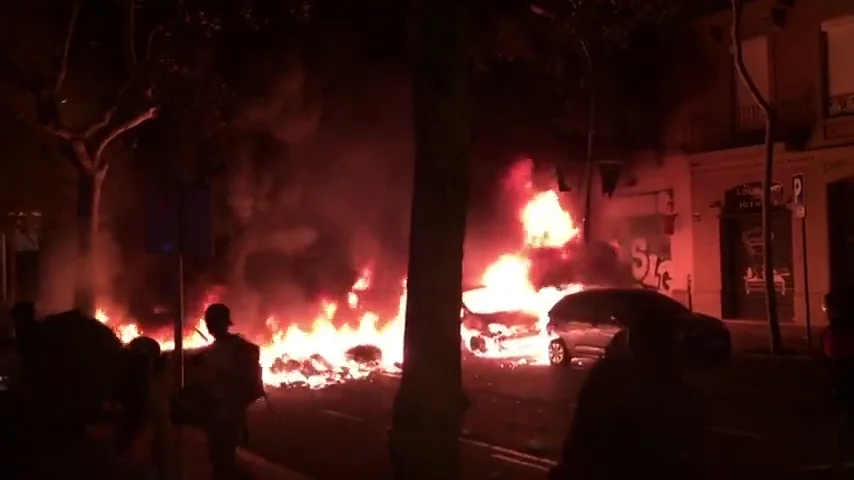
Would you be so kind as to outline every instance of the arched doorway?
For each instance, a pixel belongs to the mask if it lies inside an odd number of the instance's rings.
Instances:
[[[722,302],[722,316],[729,319],[766,320],[765,291],[763,260],[761,182],[752,182],[736,186],[726,191],[720,219]],[[772,186],[772,208],[773,275],[780,321],[794,321],[794,292],[791,212],[784,206],[782,185],[775,182]]]
[[[830,285],[833,290],[849,290],[854,288],[854,178],[848,178],[827,184],[827,203],[828,225]]]

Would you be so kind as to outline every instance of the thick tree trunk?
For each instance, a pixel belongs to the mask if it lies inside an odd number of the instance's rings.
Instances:
[[[766,313],[768,318],[770,333],[770,346],[772,353],[779,353],[782,348],[782,342],[775,291],[773,252],[774,247],[773,238],[773,220],[772,215],[773,207],[771,196],[773,181],[774,151],[774,139],[776,127],[776,119],[773,111],[769,109],[766,113],[765,149],[762,201],[763,256],[763,269],[766,297]]]
[[[415,163],[411,222],[403,372],[393,411],[393,423],[389,440],[395,480],[452,480],[458,476],[458,438],[466,404],[461,383],[460,321],[463,245],[465,232],[469,169],[470,119],[468,85],[468,65],[465,3],[454,0],[413,0],[412,38],[414,51],[414,107]]]
[[[93,253],[93,246],[98,227],[101,192],[106,170],[94,172],[78,171],[76,220],[78,265],[74,299],[76,308],[89,313],[94,313],[95,307],[95,288],[96,268]]]

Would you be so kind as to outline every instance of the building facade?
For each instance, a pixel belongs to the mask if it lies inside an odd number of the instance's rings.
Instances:
[[[763,113],[739,79],[733,66],[730,11],[699,20],[693,27],[704,59],[714,67],[706,87],[682,106],[665,134],[666,153],[649,155],[625,173],[613,199],[598,199],[604,221],[599,228],[600,234],[618,240],[640,284],[663,291],[689,303],[698,311],[728,319],[765,320],[765,299],[761,210],[765,125]],[[822,296],[831,288],[854,284],[854,57],[854,3],[849,0],[766,1],[747,4],[742,25],[744,61],[760,92],[777,106],[779,127],[774,138],[774,181],[772,188],[773,277],[782,321],[823,323]]]

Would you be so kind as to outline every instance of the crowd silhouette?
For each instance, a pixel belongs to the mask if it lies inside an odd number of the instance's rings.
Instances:
[[[204,315],[208,329],[214,336],[213,344],[195,357],[199,373],[185,388],[174,388],[167,357],[153,338],[141,337],[124,346],[109,327],[76,309],[38,319],[32,303],[19,303],[13,307],[5,324],[13,326],[4,333],[0,358],[0,449],[4,478],[27,480],[74,478],[116,480],[163,478],[176,465],[170,450],[171,434],[176,426],[196,426],[207,436],[208,458],[214,479],[238,479],[247,477],[235,461],[238,440],[245,432],[245,412],[249,405],[264,394],[257,346],[230,332],[230,312],[225,305],[213,304]],[[194,411],[192,418],[180,415],[182,411]]]

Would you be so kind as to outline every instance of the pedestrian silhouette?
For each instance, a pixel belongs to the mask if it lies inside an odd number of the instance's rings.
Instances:
[[[242,478],[246,475],[236,464],[236,452],[242,436],[246,436],[246,421],[247,409],[252,403],[265,395],[260,362],[260,347],[229,331],[233,324],[228,306],[221,304],[212,304],[207,308],[204,316],[205,326],[214,338],[214,342],[201,354],[198,367],[198,377],[179,394],[173,404],[176,423],[194,423],[204,428],[208,442],[208,453],[214,480]]]
[[[560,464],[549,473],[550,480],[603,480],[648,477],[693,480],[702,478],[700,464],[703,423],[699,399],[683,381],[673,330],[663,321],[653,318],[644,318],[622,335],[615,337],[614,342],[628,342],[628,355],[608,355],[592,368],[579,394],[569,434],[565,442]],[[621,351],[619,345],[606,351]]]
[[[138,337],[129,343],[125,349],[124,369],[117,398],[122,407],[118,428],[114,440],[116,451],[132,464],[154,464],[159,469],[166,469],[166,445],[165,438],[169,423],[168,404],[169,389],[168,384],[170,378],[167,374],[166,360],[161,354],[160,346],[154,339],[147,337]]]
[[[42,321],[21,317],[25,326],[21,336],[21,388],[7,396],[2,422],[4,469],[14,479],[96,478],[108,480],[133,478],[132,474],[123,469],[109,446],[87,435],[87,426],[101,419],[104,403],[112,398],[118,382],[122,345],[113,332],[95,319],[73,310],[48,317]]]

